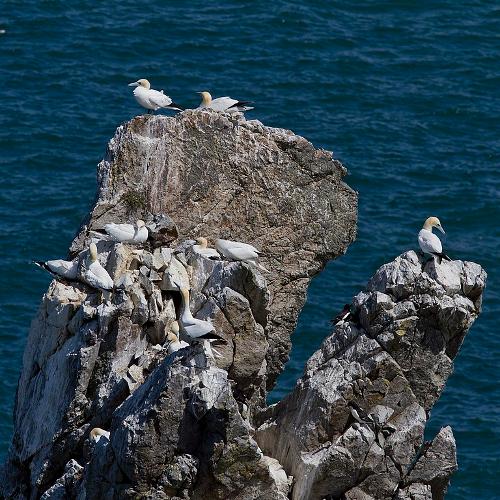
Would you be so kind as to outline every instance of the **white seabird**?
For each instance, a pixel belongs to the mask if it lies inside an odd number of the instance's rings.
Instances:
[[[105,269],[98,260],[97,248],[94,242],[92,242],[89,247],[89,257],[86,266],[86,270],[82,278],[84,282],[94,288],[102,290],[112,290],[114,285],[113,280]]]
[[[200,237],[196,239],[196,244],[192,248],[195,253],[200,255],[209,259],[219,259],[220,257],[219,253],[214,249],[208,247],[208,241],[205,237]]]
[[[104,229],[114,242],[115,241],[125,243],[144,243],[148,238],[148,230],[143,220],[137,220],[136,225],[128,224],[120,224],[110,223],[105,225]]]
[[[98,427],[94,427],[90,432],[89,438],[90,437],[95,443],[99,442],[100,438],[104,437],[109,440],[110,438],[110,432]]]
[[[179,320],[179,324],[188,337],[194,340],[217,340],[225,342],[226,341],[215,333],[215,329],[211,322],[194,318],[190,310],[190,306],[189,289],[180,287],[180,291],[182,298],[182,311]]]
[[[265,267],[258,263],[258,259],[261,252],[253,246],[245,243],[221,239],[215,239],[215,248],[225,257],[237,261],[243,261],[264,271],[269,272]]]
[[[418,235],[419,246],[424,254],[429,254],[438,258],[438,263],[440,264],[443,258],[448,261],[452,260],[442,251],[442,244],[440,240],[432,231],[434,226],[444,234],[446,234],[438,218],[436,217],[428,217]]]
[[[171,329],[167,335],[167,339],[169,342],[167,350],[168,354],[179,351],[179,350],[189,346],[187,342],[179,340],[178,336],[179,334],[179,325],[177,321],[173,321],[170,327]]]
[[[140,79],[135,82],[130,83],[129,86],[136,87],[133,92],[135,99],[140,105],[148,110],[148,115],[151,111],[155,111],[162,108],[166,108],[179,111],[183,111],[185,109],[173,102],[171,98],[163,93],[163,90],[159,91],[150,88],[150,82],[146,79]]]
[[[206,91],[201,92],[197,92],[202,96],[202,101],[197,109],[204,109],[208,108],[216,111],[223,112],[231,113],[240,112],[244,112],[255,108],[247,105],[252,103],[249,101],[240,101],[231,98],[227,96],[213,99],[210,93]]]
[[[78,257],[71,261],[68,261],[60,259],[51,260],[47,261],[33,261],[34,264],[38,266],[47,271],[56,277],[60,277],[71,280],[75,280],[77,278],[79,261]]]

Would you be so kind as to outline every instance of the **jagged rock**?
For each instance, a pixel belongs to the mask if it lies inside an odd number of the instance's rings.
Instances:
[[[65,500],[68,498],[75,497],[77,493],[76,486],[80,479],[83,473],[83,467],[78,464],[74,459],[71,459],[65,467],[64,475],[55,482],[53,486],[46,491],[41,497],[41,500]]]
[[[96,204],[72,245],[84,273],[88,245],[105,223],[146,221],[150,240],[141,247],[97,240],[99,259],[114,279],[115,290],[104,294],[78,282],[67,284],[52,282],[30,331],[16,401],[14,438],[0,483],[2,496],[19,499],[61,496],[78,500],[199,498],[251,500],[337,498],[423,498],[444,493],[455,460],[453,436],[444,429],[430,446],[422,446],[427,413],[441,392],[465,334],[479,313],[486,273],[472,262],[425,263],[410,251],[382,267],[353,302],[354,322],[340,323],[310,360],[293,393],[276,405],[266,408],[265,399],[288,355],[291,335],[311,278],[330,259],[342,254],[355,236],[356,194],[341,181],[346,170],[325,151],[319,151],[293,133],[213,112],[186,111],[174,118],[155,116],[137,118],[119,128],[98,171],[99,189]],[[191,289],[189,308],[196,317],[209,320],[228,344],[212,347],[199,342],[168,356],[166,334],[181,311],[179,283]],[[263,273],[246,263],[207,259],[192,251],[193,238],[200,235],[249,241],[263,250],[262,262],[271,272]],[[88,440],[93,426],[110,430],[110,439]]]
[[[229,116],[213,112],[186,111],[173,118],[162,116],[142,116],[120,126],[110,143],[106,157],[99,165],[98,176],[99,187],[96,205],[71,248],[74,253],[81,248],[89,230],[100,229],[106,222],[148,220],[151,214],[168,214],[170,221],[174,221],[181,239],[203,236],[251,242],[263,251],[263,264],[273,270],[268,277],[268,287],[274,299],[270,305],[266,384],[269,389],[287,361],[290,348],[290,336],[306,298],[306,291],[311,277],[320,271],[328,260],[343,254],[356,234],[357,195],[341,181],[347,170],[329,152],[315,149],[308,141],[286,130],[266,127],[257,121],[240,120],[236,127]],[[172,224],[165,223],[171,234],[175,233]]]
[[[456,445],[451,428],[449,427],[442,428],[432,442],[428,445],[404,480],[404,484],[421,483],[421,484],[430,485],[433,500],[440,500],[444,498],[451,474],[456,471],[457,467],[456,452]]]
[[[442,430],[426,453],[413,466],[422,443],[427,414],[439,396],[452,369],[452,362],[468,329],[479,313],[480,297],[485,285],[486,274],[480,267],[458,261],[436,265],[422,261],[411,251],[382,266],[368,283],[368,289],[354,297],[354,316],[358,321],[340,323],[308,362],[303,376],[292,393],[283,400],[263,412],[255,437],[264,453],[277,459],[295,479],[292,495],[294,499],[320,499],[329,494],[335,497],[345,493],[347,498],[391,498],[398,489],[401,498],[426,497],[432,489],[432,498],[442,498],[450,476],[456,467],[454,442],[450,430]],[[359,422],[353,419],[349,406],[353,402],[367,415]]]

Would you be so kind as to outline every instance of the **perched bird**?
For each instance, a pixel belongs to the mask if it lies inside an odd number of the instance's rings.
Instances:
[[[105,225],[104,229],[111,238],[114,241],[126,243],[144,243],[148,238],[148,230],[143,220],[137,220],[136,225],[128,224],[120,224],[110,223]]]
[[[194,252],[205,257],[209,259],[219,259],[220,257],[219,253],[214,249],[208,247],[208,243],[207,239],[203,237],[196,238],[196,244],[192,248]]]
[[[239,101],[231,98],[227,96],[213,99],[210,93],[206,91],[201,92],[197,92],[202,96],[202,101],[197,109],[204,109],[208,108],[217,111],[231,113],[240,112],[244,112],[255,108],[249,106],[247,105],[252,103],[249,101]]]
[[[67,261],[60,259],[45,261],[33,261],[34,264],[44,269],[56,277],[61,277],[70,280],[74,280],[77,278],[78,270],[79,259],[75,257],[75,259],[71,261]]]
[[[258,260],[260,253],[255,247],[249,244],[227,240],[221,239],[215,239],[215,246],[217,251],[227,258],[237,261],[243,261],[264,271],[269,272],[265,267],[258,263]]]
[[[441,264],[442,258],[449,261],[452,259],[442,252],[442,244],[439,238],[431,231],[434,226],[444,234],[446,234],[438,218],[436,217],[428,217],[418,235],[419,246],[424,254],[430,254],[438,259],[438,263]]]
[[[103,266],[99,263],[96,244],[92,242],[89,247],[89,256],[86,267],[86,270],[82,278],[84,282],[94,288],[102,290],[112,290],[114,285],[113,280]]]
[[[170,327],[171,331],[167,334],[168,346],[167,350],[168,354],[172,354],[172,353],[189,346],[188,342],[180,341],[178,337],[179,333],[179,325],[177,321],[173,321]]]
[[[350,309],[350,304],[345,304],[341,312],[334,317],[336,318],[331,319],[330,322],[334,325],[336,325],[341,322],[346,321],[351,319],[352,315]]]
[[[100,439],[102,437],[104,437],[109,440],[110,438],[110,432],[98,427],[94,427],[90,432],[90,439],[97,443]]]
[[[348,404],[352,416],[357,422],[361,424],[374,425],[375,423],[373,417],[369,414],[353,401],[349,401]]]
[[[201,320],[194,318],[190,310],[190,301],[189,290],[186,288],[180,287],[180,291],[182,298],[182,311],[179,320],[179,324],[180,326],[187,336],[194,340],[214,340],[226,342],[223,338],[216,334],[214,327],[209,321]]]
[[[148,110],[148,115],[151,111],[155,111],[161,108],[166,108],[183,112],[184,108],[173,102],[171,98],[163,93],[163,90],[159,91],[150,88],[150,82],[146,79],[139,79],[138,81],[130,83],[129,86],[136,87],[133,92],[135,99],[140,105]]]

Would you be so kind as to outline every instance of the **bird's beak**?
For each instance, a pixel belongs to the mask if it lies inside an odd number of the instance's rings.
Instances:
[[[198,91],[195,93],[202,94],[202,92],[200,91]]]
[[[446,234],[444,230],[441,225],[439,225],[435,227],[442,232],[444,234]]]
[[[133,83],[129,83],[128,86],[135,87],[139,86],[139,83],[137,82],[131,82]]]

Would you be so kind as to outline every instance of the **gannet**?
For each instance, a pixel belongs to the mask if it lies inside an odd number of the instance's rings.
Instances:
[[[177,321],[173,321],[170,327],[171,329],[167,335],[167,339],[169,342],[167,351],[169,355],[170,354],[184,348],[189,346],[188,342],[180,341],[178,337],[179,333],[179,325]]]
[[[253,266],[257,267],[266,272],[270,272],[257,261],[261,252],[253,246],[249,244],[227,240],[219,239],[215,239],[215,248],[225,257],[233,260],[246,262]]]
[[[193,317],[190,308],[189,290],[186,288],[180,287],[180,291],[182,298],[182,311],[179,320],[179,324],[188,337],[194,340],[216,340],[226,342],[223,338],[216,334],[214,327],[209,321],[200,320]]]
[[[337,325],[339,323],[347,320],[351,318],[352,315],[350,309],[350,304],[345,304],[342,310],[339,314],[337,314],[335,318],[331,319],[330,321],[333,325]]]
[[[213,99],[210,93],[206,91],[201,92],[197,92],[202,96],[202,101],[197,109],[202,109],[209,108],[216,111],[231,113],[238,112],[244,112],[255,108],[246,105],[251,104],[251,101],[239,101],[231,98],[227,96]]]
[[[208,247],[208,241],[205,237],[200,237],[196,239],[196,243],[192,248],[194,252],[207,258],[212,259],[219,259],[220,257],[219,253],[214,249]]]
[[[94,427],[90,432],[89,438],[93,440],[93,441],[97,443],[100,439],[102,437],[104,437],[109,440],[110,438],[110,432],[98,427]]]
[[[348,404],[351,414],[356,421],[361,424],[366,424],[372,427],[375,423],[373,417],[369,414],[362,408],[353,401],[349,401]]]
[[[89,247],[89,257],[86,264],[86,270],[82,278],[87,284],[94,288],[102,290],[112,290],[114,285],[113,280],[103,266],[99,263],[96,244],[92,242]]]
[[[418,235],[418,239],[419,245],[423,253],[430,254],[438,258],[438,262],[440,265],[443,258],[448,261],[452,260],[447,255],[442,252],[442,244],[439,238],[431,231],[434,226],[444,234],[446,234],[438,218],[436,217],[428,217]]]
[[[140,105],[148,110],[148,115],[151,111],[155,111],[161,108],[166,108],[181,111],[185,109],[173,102],[171,98],[163,93],[163,90],[159,91],[150,88],[150,82],[146,79],[139,79],[138,81],[130,83],[129,86],[136,87],[133,92],[135,99]]]
[[[136,225],[128,224],[120,224],[110,223],[105,225],[104,229],[111,238],[114,241],[126,243],[144,243],[148,238],[148,231],[143,220],[137,220]]]
[[[77,278],[79,261],[78,257],[71,261],[68,261],[60,259],[45,261],[33,261],[34,264],[44,269],[56,277],[60,277],[71,280],[75,280]]]

